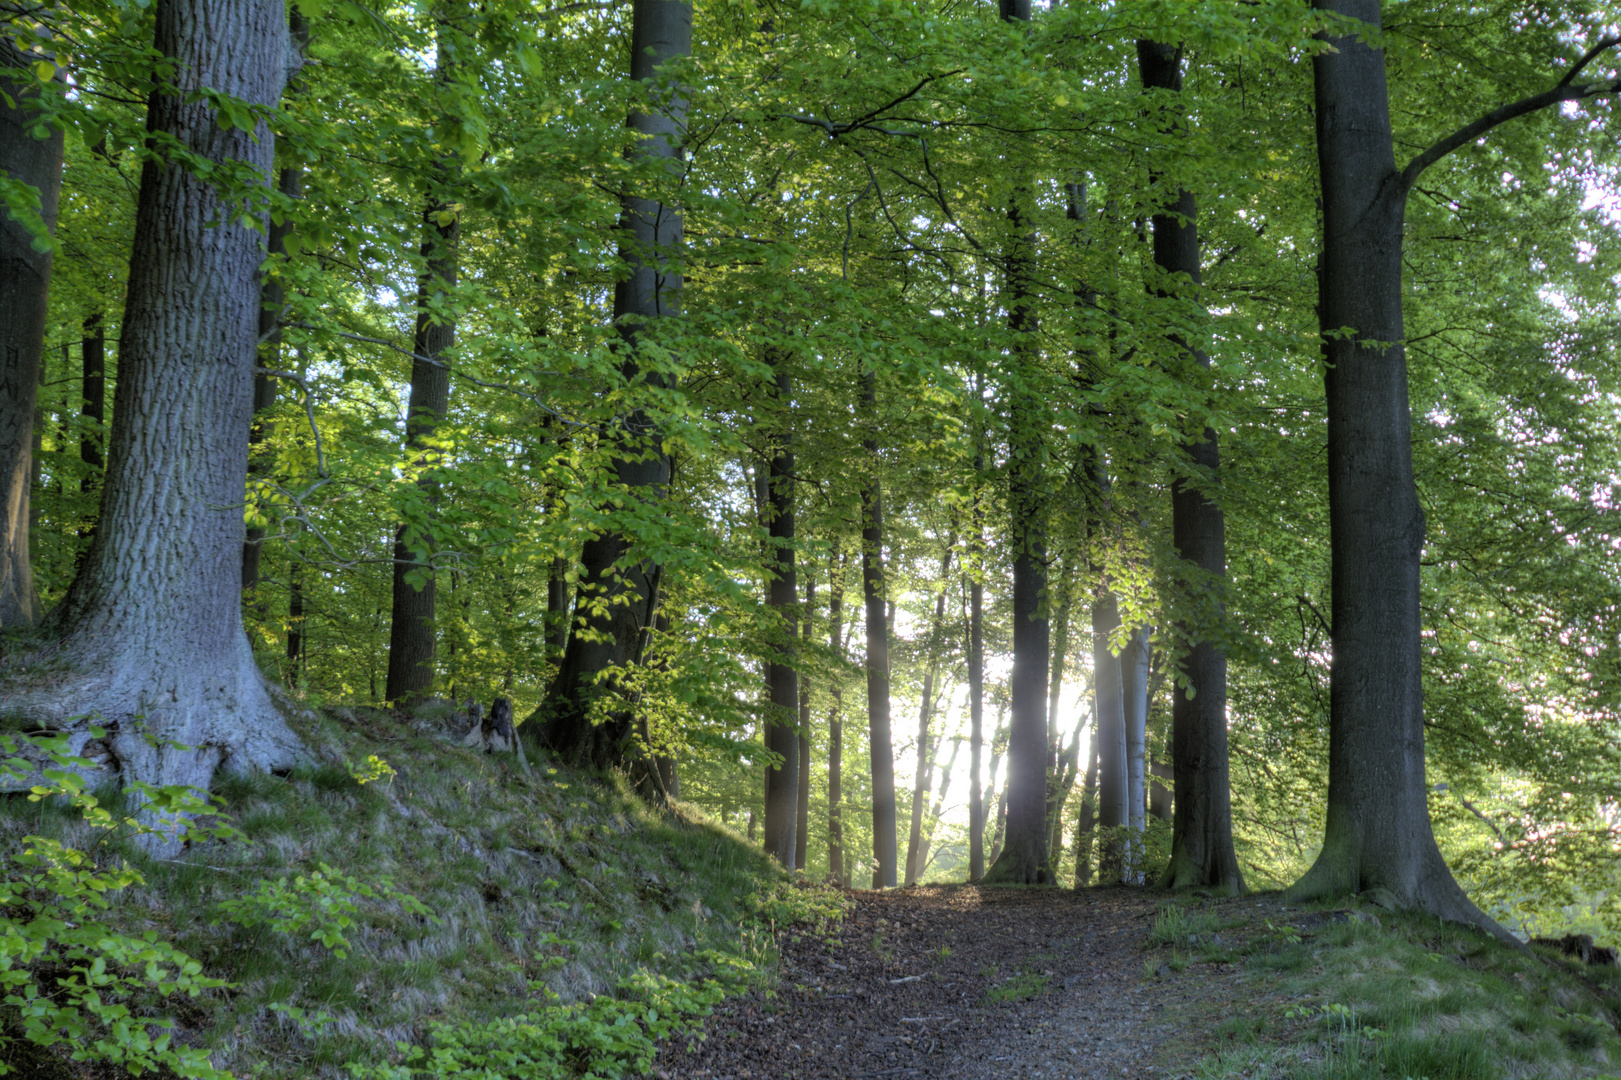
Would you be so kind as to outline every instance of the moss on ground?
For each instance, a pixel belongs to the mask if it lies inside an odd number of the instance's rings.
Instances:
[[[1501,1080],[1621,1076],[1621,1045],[1615,1025],[1621,1016],[1621,970],[1586,966],[1545,950],[1512,948],[1469,929],[1419,915],[1354,906],[1336,911],[1285,904],[1273,895],[1235,900],[1172,900],[1162,906],[1150,937],[1151,955],[1145,966],[1172,989],[1190,992],[1172,1019],[1180,1034],[1160,1049],[1159,1061],[1176,1075],[1222,1080],[1239,1077],[1299,1080],[1417,1080]]]
[[[618,779],[600,780],[549,767],[542,756],[526,777],[511,757],[463,750],[449,732],[370,711],[336,710],[298,725],[315,759],[289,776],[221,777],[215,791],[242,838],[194,845],[176,860],[151,859],[130,847],[110,846],[69,807],[0,798],[0,847],[17,851],[25,834],[46,835],[89,850],[103,863],[125,858],[142,872],[147,884],[115,894],[106,921],[124,932],[154,931],[203,962],[206,974],[230,980],[233,988],[183,1002],[149,1003],[155,1011],[178,1012],[177,1039],[209,1050],[217,1067],[268,1079],[344,1075],[347,1062],[379,1065],[398,1058],[397,1043],[421,1044],[437,1026],[497,1020],[551,1002],[587,1001],[640,972],[686,981],[754,967],[762,979],[774,958],[773,923],[839,915],[839,897],[796,887],[757,847],[681,805],[659,812],[644,806]],[[220,906],[265,883],[346,896],[322,924],[236,918]]]

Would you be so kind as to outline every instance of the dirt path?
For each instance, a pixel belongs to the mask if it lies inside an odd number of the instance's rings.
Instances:
[[[1004,1078],[1151,1077],[1150,1050],[1168,1032],[1158,1013],[1169,1004],[1164,992],[1144,989],[1144,943],[1159,898],[1129,889],[1067,890],[983,889],[961,886],[856,894],[856,908],[831,936],[795,932],[783,938],[781,980],[774,999],[758,994],[722,1006],[708,1024],[706,1041],[667,1046],[653,1074],[661,1080],[775,1080],[779,1078],[1000,1080]]]

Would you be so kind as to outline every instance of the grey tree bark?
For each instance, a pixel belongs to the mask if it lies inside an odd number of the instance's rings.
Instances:
[[[99,530],[80,574],[44,626],[55,641],[5,665],[4,707],[46,725],[67,726],[72,718],[93,713],[110,732],[105,745],[89,749],[89,732],[75,730],[70,746],[99,757],[125,780],[206,788],[216,769],[263,770],[291,767],[302,752],[255,664],[242,626],[239,585],[244,529],[242,511],[259,307],[260,234],[233,222],[219,192],[178,166],[151,159],[143,167],[119,356],[120,362]],[[176,94],[154,91],[148,103],[148,127],[210,162],[240,161],[268,180],[274,151],[270,130],[224,129],[196,91],[206,85],[257,106],[273,106],[282,87],[289,50],[281,0],[173,0],[157,7],[155,48],[174,60]]]
[[[432,519],[438,500],[437,453],[431,445],[448,409],[449,370],[440,358],[454,346],[456,322],[445,301],[457,285],[460,220],[454,188],[460,169],[454,161],[442,157],[432,166],[424,207],[421,253],[426,265],[418,290],[405,445],[421,472],[417,481],[428,519]],[[414,703],[430,694],[435,673],[436,635],[436,575],[432,559],[431,520],[416,524],[401,522],[395,531],[389,654],[385,698],[391,702]],[[461,41],[449,5],[441,3],[434,7],[437,56],[434,84],[441,87],[453,81],[460,66]],[[425,572],[426,578],[413,585],[412,575]]]
[[[36,250],[31,230],[8,215],[0,215],[0,628],[30,627],[41,617],[30,562],[29,534],[36,403],[45,333],[52,257],[49,251]],[[0,171],[40,191],[40,215],[53,234],[56,222],[63,161],[63,133],[52,128],[44,140],[33,136],[40,115],[32,106],[39,94],[31,72],[25,81],[0,85],[14,106],[0,97]],[[0,66],[18,70],[33,60],[0,38]]]
[[[769,543],[767,547],[768,603],[778,618],[778,637],[772,644],[778,654],[767,660],[766,671],[770,708],[765,731],[766,748],[780,756],[780,764],[766,768],[763,847],[787,870],[795,867],[799,773],[799,739],[794,727],[799,708],[798,674],[795,660],[798,619],[797,583],[794,546],[795,534],[795,458],[787,419],[775,433],[768,469],[767,514]],[[784,356],[772,357],[776,374],[774,399],[779,417],[787,417],[793,389]]]
[[[1473,143],[1502,122],[1557,103],[1616,93],[1621,79],[1579,84],[1574,78],[1598,53],[1618,43],[1607,37],[1575,64],[1555,87],[1488,113],[1436,142],[1398,171],[1395,161],[1384,54],[1355,33],[1326,36],[1333,49],[1314,56],[1315,114],[1322,193],[1323,243],[1319,279],[1319,314],[1327,400],[1333,651],[1331,666],[1329,784],[1324,843],[1315,865],[1288,892],[1294,898],[1316,898],[1377,889],[1381,900],[1510,937],[1463,894],[1437,849],[1426,804],[1421,657],[1420,561],[1426,525],[1414,482],[1402,312],[1402,235],[1407,195],[1423,171],[1455,149]],[[1313,0],[1313,7],[1381,30],[1378,0]]]
[[[881,483],[877,475],[879,446],[874,432],[864,442],[873,473],[863,489],[863,587],[865,608],[867,694],[872,795],[873,889],[897,886],[897,816],[890,708],[889,628],[886,617],[883,554],[884,527]],[[863,400],[869,424],[876,424],[876,374],[869,368],[863,375]]]
[[[954,530],[948,538],[941,565],[942,582],[926,637],[928,653],[919,709],[919,731],[917,743],[918,765],[915,780],[904,879],[906,885],[914,884],[921,873],[924,821],[932,785],[932,772],[935,755],[930,745],[930,727],[935,711],[935,688],[939,673],[947,587],[946,583],[957,537]]]
[[[795,869],[805,870],[808,855],[809,839],[808,831],[811,776],[811,741],[810,737],[812,701],[809,679],[801,678],[799,683],[798,764],[795,858]],[[815,601],[815,583],[814,568],[808,568],[804,590],[804,608],[800,634],[802,642],[808,642],[813,632]]]
[[[845,865],[842,820],[842,772],[843,766],[842,685],[836,678],[830,686],[830,701],[828,715],[828,817],[829,839],[829,880],[839,884],[849,884],[849,875]],[[841,553],[839,540],[835,536],[829,552],[829,646],[835,656],[842,658],[845,654],[843,614],[844,578],[847,557]]]
[[[1240,894],[1244,887],[1232,840],[1227,733],[1226,655],[1196,626],[1183,622],[1180,635],[1192,643],[1182,661],[1184,682],[1173,683],[1171,754],[1175,795],[1172,851],[1169,866],[1156,884],[1165,888],[1205,888],[1224,893]],[[1202,438],[1187,448],[1191,472],[1174,477],[1171,491],[1173,539],[1178,555],[1203,576],[1197,588],[1219,587],[1226,579],[1224,513],[1207,488],[1217,482],[1220,464],[1217,432],[1207,427]],[[1201,282],[1201,253],[1194,194],[1180,188],[1164,212],[1152,217],[1154,262],[1166,274],[1157,292],[1182,297],[1196,303]],[[1147,40],[1137,42],[1139,68],[1144,87],[1180,94],[1182,80],[1180,48]],[[1188,378],[1206,381],[1209,359],[1200,349],[1184,347],[1184,365]],[[1222,617],[1220,596],[1207,606],[1210,620]],[[1171,128],[1179,131],[1186,126],[1178,115]]]
[[[984,648],[983,625],[983,588],[984,542],[982,496],[976,485],[972,509],[974,536],[969,567],[968,666],[970,725],[970,786],[969,809],[970,855],[969,882],[977,882],[983,878],[986,866],[984,844],[985,820],[985,803],[981,775],[983,748]],[[976,452],[975,473],[977,478],[983,467],[983,456]]]
[[[1006,832],[1002,849],[983,877],[989,883],[1034,884],[1048,879],[1047,776],[1048,772],[1046,697],[1050,644],[1046,597],[1046,497],[1043,458],[1045,409],[1032,385],[1039,363],[1033,224],[1034,195],[1027,184],[1017,184],[1008,208],[1009,242],[1006,254],[1004,306],[1013,343],[1009,415],[1009,506],[1013,552],[1013,652]],[[1029,23],[1030,0],[999,0],[1002,20]]]
[[[1126,750],[1126,810],[1128,841],[1126,880],[1128,884],[1140,885],[1144,883],[1143,856],[1143,835],[1146,806],[1145,772],[1146,730],[1150,660],[1150,627],[1142,626],[1134,630],[1119,660],[1122,679],[1122,705]]]
[[[612,679],[599,680],[603,672],[636,664],[644,628],[656,609],[660,568],[646,559],[620,566],[633,547],[633,537],[610,531],[586,541],[581,554],[574,627],[546,699],[536,713],[543,741],[568,762],[604,769],[624,762],[632,715]],[[622,375],[629,380],[644,375],[649,386],[664,386],[664,377],[655,372],[643,372],[637,356],[637,343],[658,319],[678,317],[682,278],[671,257],[683,240],[680,210],[656,200],[627,194],[623,200],[620,255],[631,271],[615,288],[614,310],[623,345]],[[689,0],[634,0],[630,78],[654,86],[666,65],[691,53],[692,7]],[[639,408],[616,422],[608,434],[624,451],[615,455],[612,466],[616,480],[636,500],[661,501],[671,475],[655,421]],[[653,113],[632,113],[627,125],[640,135],[630,153],[662,159],[672,171],[680,168],[687,108],[684,90],[671,85]]]

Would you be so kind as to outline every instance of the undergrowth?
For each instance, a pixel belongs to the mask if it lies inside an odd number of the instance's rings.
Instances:
[[[1161,909],[1150,937],[1149,974],[1200,982],[1201,993],[1179,1018],[1184,1037],[1161,1049],[1167,1059],[1198,1061],[1192,1075],[1209,1080],[1248,1078],[1279,1080],[1490,1080],[1615,1076],[1621,1048],[1614,1025],[1621,1014],[1621,971],[1585,966],[1541,949],[1514,949],[1473,930],[1420,915],[1361,908],[1325,911],[1289,907],[1268,896],[1240,900],[1168,901]]]
[[[314,759],[287,776],[222,777],[217,786],[219,836],[200,835],[178,859],[157,858],[62,798],[0,798],[0,849],[27,852],[53,875],[91,874],[109,882],[78,915],[168,961],[169,981],[143,985],[138,955],[109,961],[108,999],[129,1016],[84,1016],[87,1037],[106,1037],[108,1023],[123,1021],[123,1038],[160,1040],[167,1055],[185,1054],[201,1077],[210,1069],[262,1078],[638,1076],[658,1039],[689,1025],[721,998],[769,978],[777,926],[837,921],[845,904],[840,894],[796,885],[756,848],[682,806],[650,810],[620,780],[587,778],[540,762],[527,777],[508,758],[461,749],[453,735],[372,712],[340,711],[299,724]],[[61,1046],[46,1054],[28,1036],[26,1008],[0,1008],[0,1066],[11,1061],[39,1078],[78,1076]],[[18,966],[47,1000],[80,976],[71,956],[39,954]],[[122,796],[110,791],[93,795],[101,814],[130,821]],[[0,914],[12,931],[38,921],[15,903]]]

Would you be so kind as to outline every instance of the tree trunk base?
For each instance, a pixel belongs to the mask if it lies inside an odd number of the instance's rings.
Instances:
[[[1419,911],[1453,923],[1472,927],[1521,949],[1524,944],[1479,909],[1456,883],[1437,850],[1405,860],[1414,866],[1373,866],[1346,844],[1326,844],[1312,868],[1282,894],[1286,903],[1331,901],[1356,895],[1388,910]]]
[[[1245,889],[1241,874],[1236,865],[1230,866],[1206,867],[1199,864],[1195,859],[1180,851],[1174,851],[1169,865],[1154,883],[1155,888],[1168,891],[1182,891],[1192,889],[1205,889],[1218,896],[1238,897],[1244,894]]]
[[[1044,858],[1034,850],[1022,851],[1010,845],[1002,850],[977,884],[986,885],[1030,885],[1037,884],[1050,885],[1055,883],[1051,870]]]
[[[127,789],[137,782],[155,786],[184,785],[206,793],[216,772],[243,773],[286,771],[308,757],[302,742],[285,720],[292,702],[281,701],[254,663],[246,637],[239,632],[229,663],[201,662],[187,654],[126,643],[110,649],[72,636],[31,654],[10,658],[0,670],[0,708],[23,728],[67,733],[71,749],[92,763],[76,770],[90,784],[116,781]],[[168,840],[157,840],[153,846],[177,850],[183,838],[184,821],[154,822],[169,830]],[[94,737],[91,727],[104,729],[105,736]]]

